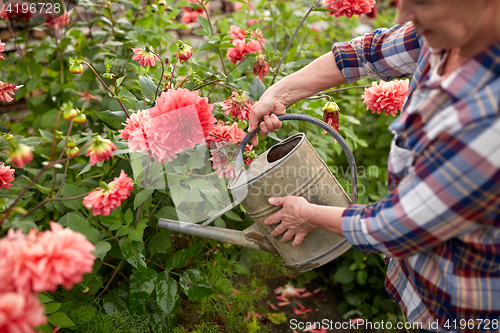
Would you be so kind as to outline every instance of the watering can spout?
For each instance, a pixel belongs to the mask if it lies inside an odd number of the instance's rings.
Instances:
[[[278,253],[273,246],[261,232],[256,224],[254,224],[243,231],[239,231],[208,226],[204,227],[197,224],[179,221],[170,220],[161,218],[163,219],[159,219],[158,226],[161,228],[177,232],[205,238],[219,241],[235,245],[268,252],[273,253]]]

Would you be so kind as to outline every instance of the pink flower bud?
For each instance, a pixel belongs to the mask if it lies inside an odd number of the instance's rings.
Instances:
[[[78,156],[80,151],[78,147],[72,147],[74,148],[70,148],[66,149],[66,154],[69,158],[73,158]]]
[[[90,157],[90,162],[93,167],[97,162],[100,162],[108,159],[113,156],[113,151],[117,150],[115,146],[109,139],[104,139],[99,135],[94,138],[93,144],[88,148],[86,155]]]
[[[253,73],[258,76],[261,82],[263,77],[264,78],[266,74],[270,72],[270,66],[268,61],[262,54],[258,54],[260,55],[256,56],[255,61],[253,68]]]
[[[33,157],[32,148],[27,146],[23,144],[19,144],[18,146],[10,151],[8,160],[7,161],[12,163],[15,167],[22,168],[27,164],[32,161]]]
[[[193,54],[192,47],[189,45],[185,44],[181,41],[179,41],[177,42],[178,50],[178,57],[181,62],[187,61],[191,58]]]

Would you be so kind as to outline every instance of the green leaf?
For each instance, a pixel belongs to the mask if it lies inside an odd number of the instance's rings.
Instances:
[[[44,304],[48,303],[53,301],[53,298],[45,293],[40,293],[39,295],[38,293],[38,298],[41,303]]]
[[[74,322],[74,323],[79,324],[84,324],[90,322],[95,316],[97,312],[95,308],[89,305],[83,305],[83,306],[71,310],[70,315]]]
[[[182,268],[188,265],[192,259],[198,255],[201,252],[203,245],[199,244],[199,245],[194,246],[175,252],[172,257],[167,260],[165,264],[165,269],[170,270],[176,268]]]
[[[239,215],[232,211],[229,211],[223,215],[234,221],[242,221],[241,217]]]
[[[101,121],[108,126],[113,129],[120,129],[124,126],[122,124],[127,119],[126,115],[124,111],[111,111],[108,110],[104,111],[94,111]]]
[[[51,142],[52,142],[53,138],[53,134],[47,131],[40,129],[39,130],[39,131],[42,136],[46,141]]]
[[[115,41],[109,40],[111,41],[107,41],[104,45],[112,47],[120,46],[123,45],[123,42]]]
[[[356,275],[356,280],[359,285],[365,285],[368,277],[368,272],[365,270],[359,270]]]
[[[79,196],[86,193],[87,191],[74,185],[72,185],[65,183],[62,188],[61,193],[62,198],[70,198]],[[83,199],[82,197],[72,200],[68,200],[60,201],[64,204],[63,205],[71,209],[81,209],[84,207],[82,203]]]
[[[169,276],[168,272],[165,271],[159,274],[158,274],[155,285],[156,289],[156,296],[157,302],[164,313],[168,315],[171,314],[177,303],[180,299],[178,288],[178,282]]]
[[[194,301],[202,298],[212,294],[214,292],[211,288],[207,277],[203,273],[198,270],[192,269],[187,269],[179,280],[181,288],[190,301]]]
[[[82,174],[88,172],[91,168],[91,163],[88,163],[88,165],[87,163],[79,173],[77,176],[78,177]]]
[[[170,236],[171,234],[165,230],[159,230],[156,234],[152,236],[148,243],[147,249],[150,254],[153,255],[157,253],[164,253],[164,254],[168,253],[171,249],[171,240]]]
[[[108,251],[111,250],[111,244],[107,242],[103,241],[98,241],[95,245],[96,250],[92,252],[99,258],[99,259],[103,261]]]
[[[157,89],[157,85],[149,78],[144,76],[139,76],[139,81],[141,89],[143,96],[151,100],[154,100],[155,94]]]
[[[195,152],[189,157],[187,164],[188,169],[192,171],[193,170],[202,168],[205,164],[205,160],[207,149],[208,148],[204,145],[198,145],[196,148]]]
[[[200,15],[198,15],[198,21],[201,25],[203,29],[204,30],[208,33],[211,34],[211,31],[209,23],[207,18],[204,17]]]
[[[75,326],[73,322],[65,313],[58,312],[48,316],[49,323],[55,326],[64,328],[69,327]]]
[[[122,238],[119,242],[120,249],[121,249],[124,256],[128,263],[137,269],[142,271],[146,268],[144,244],[141,242],[130,242],[128,238]]]
[[[127,76],[125,75],[117,79],[116,80],[116,86],[119,87],[125,78]]]
[[[338,269],[335,273],[333,277],[334,280],[342,284],[345,284],[350,283],[354,281],[354,273],[348,268],[350,267],[343,266]]]
[[[251,81],[251,82],[249,86],[249,91],[253,100],[259,100],[262,95],[265,91],[266,89],[265,85],[261,82],[259,81],[258,76]]]
[[[135,196],[134,201],[134,209],[137,209],[137,207],[149,198],[150,198],[154,191],[154,189],[151,189],[147,188],[142,190]]]
[[[131,210],[132,209],[128,209],[125,214],[124,217],[124,221],[128,224],[126,225],[130,225],[133,222],[134,218],[133,214]]]
[[[146,302],[152,293],[154,289],[157,276],[156,271],[150,268],[148,268],[143,272],[136,270],[131,274],[130,279],[130,290],[129,299],[131,306],[135,308]]]
[[[128,236],[130,241],[135,241],[142,242],[143,240],[144,229],[147,227],[147,219],[142,219],[144,220],[140,220],[134,228],[130,230]]]
[[[284,312],[280,312],[278,313],[272,313],[268,315],[268,319],[274,324],[279,325],[284,323],[287,322],[288,319],[285,313]]]
[[[45,309],[45,315],[49,315],[54,313],[58,311],[61,306],[61,303],[57,303],[53,302],[55,303],[48,303],[44,305]]]
[[[93,243],[97,243],[99,235],[99,231],[91,225],[88,221],[77,215],[73,213],[66,214],[67,220],[67,226],[74,231],[79,232],[86,236],[88,240]]]

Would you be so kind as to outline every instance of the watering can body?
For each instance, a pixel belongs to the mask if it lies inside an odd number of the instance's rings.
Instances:
[[[236,202],[203,224],[204,225],[225,213],[237,204],[241,204],[256,223],[244,231],[229,230],[161,219],[158,225],[163,228],[266,251],[278,253],[294,271],[301,272],[316,268],[338,257],[351,247],[344,237],[319,229],[314,229],[305,237],[300,246],[295,247],[289,242],[282,244],[280,240],[281,236],[271,238],[270,234],[274,227],[265,225],[263,220],[282,209],[268,203],[269,197],[302,196],[310,203],[329,206],[346,207],[356,201],[356,168],[352,154],[342,137],[327,124],[314,118],[301,115],[286,115],[278,117],[282,120],[289,119],[304,120],[318,125],[334,136],[348,155],[351,169],[353,201],[345,192],[326,165],[313,148],[303,133],[296,134],[272,147],[253,161],[246,170],[241,167],[243,150],[254,133],[249,133],[241,143],[236,161],[236,170],[241,170],[228,185]]]

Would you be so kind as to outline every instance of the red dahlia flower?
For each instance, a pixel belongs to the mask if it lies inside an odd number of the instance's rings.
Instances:
[[[266,74],[270,72],[270,66],[268,60],[261,54],[260,54],[256,56],[255,61],[253,67],[253,73],[259,77],[259,81],[263,82],[262,81]]]
[[[323,0],[323,6],[331,10],[327,13],[331,16],[335,15],[335,17],[346,16],[350,18],[355,15],[367,14],[371,12],[376,2],[375,0]]]
[[[250,112],[252,108],[255,103],[241,91],[237,92],[232,92],[231,96],[224,101],[220,102],[221,108],[225,113],[227,115],[231,114],[231,119],[236,117],[240,120],[248,120],[249,118]]]
[[[0,41],[0,52],[4,52],[5,48],[4,50],[5,43],[1,43],[1,39]],[[5,59],[3,56],[3,55],[0,54],[0,59]]]

